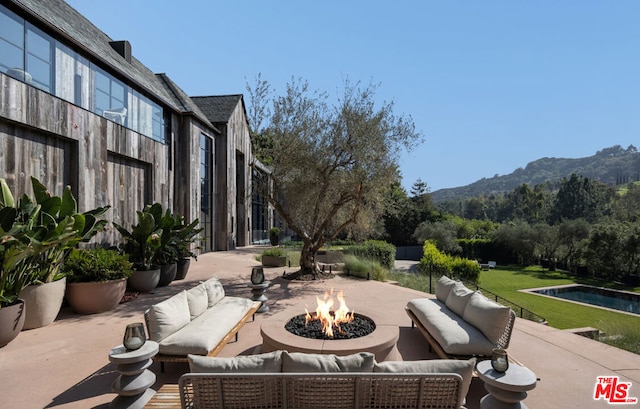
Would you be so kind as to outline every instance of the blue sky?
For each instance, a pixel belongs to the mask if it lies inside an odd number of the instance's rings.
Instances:
[[[406,190],[419,178],[433,190],[466,185],[484,177],[508,174],[531,161],[544,157],[578,158],[592,155],[597,151],[613,145],[637,145],[640,126],[640,1],[547,0],[419,1],[230,1],[184,0],[180,2],[160,0],[71,0],[67,1],[113,39],[130,41],[134,56],[156,73],[167,73],[189,96],[241,94],[259,73],[279,92],[292,77],[306,79],[312,87],[335,95],[345,80],[380,83],[377,94],[380,101],[394,101],[396,114],[411,115],[426,141],[399,160]]]

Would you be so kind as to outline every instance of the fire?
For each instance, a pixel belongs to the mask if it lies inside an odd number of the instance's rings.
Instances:
[[[330,291],[325,292],[323,300],[316,296],[317,306],[314,316],[306,310],[306,323],[308,323],[312,320],[320,320],[323,328],[323,332],[329,337],[334,337],[334,329],[340,331],[340,324],[351,322],[354,317],[354,312],[349,310],[346,305],[342,291],[338,292],[336,297],[339,302],[339,308],[332,312],[332,307],[334,306],[333,289]]]

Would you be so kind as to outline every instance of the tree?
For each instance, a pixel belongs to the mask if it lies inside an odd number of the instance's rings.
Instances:
[[[356,225],[361,230],[370,229],[382,213],[386,190],[397,179],[399,154],[402,148],[409,149],[422,139],[410,117],[395,117],[392,103],[384,103],[378,108],[375,102],[376,86],[370,84],[364,88],[345,79],[343,92],[335,103],[330,104],[326,93],[311,91],[306,81],[294,80],[287,84],[285,94],[272,99],[263,98],[262,103],[271,102],[271,110],[257,108],[251,112],[269,112],[270,118],[256,119],[260,124],[264,119],[265,127],[253,133],[266,136],[271,143],[263,147],[263,156],[269,158],[271,170],[270,183],[259,183],[260,191],[290,228],[302,241],[300,271],[291,275],[295,277],[319,272],[315,262],[316,254],[323,244]],[[261,101],[251,100],[252,105]]]

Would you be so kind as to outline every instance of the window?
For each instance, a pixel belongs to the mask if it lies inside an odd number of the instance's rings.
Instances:
[[[53,88],[52,79],[53,67],[52,50],[53,48],[51,39],[39,30],[27,23],[26,38],[26,72],[32,77],[32,84],[46,91],[51,93]]]
[[[24,72],[24,21],[4,7],[0,6],[0,71],[16,77],[20,77],[20,71]],[[17,78],[24,81],[24,75],[22,78]]]
[[[201,204],[200,227],[204,228],[203,234],[205,239],[204,248],[205,251],[212,251],[213,227],[212,219],[213,213],[213,184],[212,180],[213,176],[212,162],[213,152],[213,144],[211,139],[204,134],[201,134],[200,141],[200,169],[201,191]]]

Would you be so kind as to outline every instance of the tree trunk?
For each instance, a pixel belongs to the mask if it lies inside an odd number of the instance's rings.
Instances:
[[[313,272],[315,275],[316,269],[316,265],[315,258],[318,250],[314,248],[311,244],[307,242],[303,242],[303,246],[301,251],[300,264],[301,270],[305,272]]]

